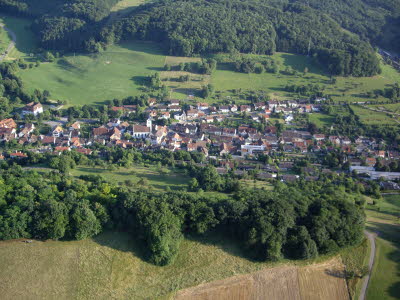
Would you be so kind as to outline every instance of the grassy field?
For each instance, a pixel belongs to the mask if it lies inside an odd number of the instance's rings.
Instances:
[[[293,84],[298,85],[317,84],[325,88],[325,93],[331,95],[334,100],[353,102],[366,101],[365,94],[376,89],[382,89],[387,85],[400,81],[400,73],[386,65],[382,65],[383,74],[369,78],[336,77],[336,84],[331,84],[328,75],[318,66],[312,63],[311,59],[305,56],[285,53],[277,53],[272,56],[280,65],[280,69],[283,70],[288,66],[299,72],[299,76],[267,73],[259,74],[247,74],[234,72],[228,64],[220,64],[217,71],[213,73],[211,83],[215,85],[216,90],[227,92],[234,89],[253,90],[262,90],[269,94],[272,98],[283,99],[296,97],[297,96],[284,91],[285,86]],[[310,71],[303,77],[303,71],[307,67]],[[378,98],[377,101],[384,99]]]
[[[16,34],[17,40],[16,47],[7,55],[7,60],[12,60],[18,58],[23,58],[27,60],[31,59],[31,54],[35,54],[37,50],[37,44],[33,33],[30,29],[31,21],[27,20],[28,19],[7,16],[0,14],[0,23],[2,23]],[[4,32],[0,34],[0,42],[6,41],[7,46],[11,39],[7,33]],[[0,49],[2,46],[0,43]]]
[[[317,127],[322,128],[326,126],[331,126],[335,120],[336,119],[332,116],[326,114],[318,113],[310,113],[312,114],[308,114],[309,120],[312,124],[313,123],[317,125]]]
[[[303,266],[328,259],[324,258],[316,261],[289,262],[285,261],[278,264],[254,262],[244,258],[245,254],[236,243],[217,235],[206,238],[187,237],[182,243],[176,260],[170,266],[158,267],[146,262],[141,242],[126,233],[106,232],[93,239],[78,241],[59,241],[35,242],[28,244],[18,241],[0,242],[0,292],[3,299],[129,299],[155,299],[159,297],[165,298],[174,295],[176,291],[204,283],[253,272],[273,266],[281,266],[285,268],[296,265]],[[330,269],[331,263],[320,265],[313,265],[310,270],[302,266],[298,272],[303,272],[301,283],[309,287],[313,286],[312,292],[309,288],[304,293],[343,291],[343,279],[325,272]],[[277,278],[272,270],[266,269],[266,273],[270,274],[269,279]],[[261,280],[264,285],[269,280]],[[312,271],[317,267],[318,273]]]
[[[377,247],[376,258],[367,295],[368,299],[400,299],[400,238],[399,234],[400,230],[400,195],[386,195],[383,200],[378,202],[377,206],[368,205],[367,216],[367,229],[378,234],[376,241]]]
[[[147,180],[148,187],[157,190],[165,190],[168,186],[172,190],[185,190],[190,179],[189,177],[184,175],[180,170],[171,170],[164,167],[160,169],[155,166],[146,167],[137,165],[131,168],[120,168],[114,171],[110,171],[98,168],[82,167],[78,167],[70,172],[76,177],[83,175],[100,175],[109,182],[116,184],[121,183],[125,183],[126,180],[130,180],[130,183],[135,187],[140,180],[143,179]]]
[[[141,88],[145,85],[146,77],[158,71],[164,64],[165,57],[162,53],[161,49],[152,43],[136,42],[130,42],[111,46],[105,51],[97,54],[87,55],[69,55],[62,58],[53,63],[43,63],[39,67],[32,69],[20,71],[20,75],[28,91],[32,91],[37,88],[49,90],[53,98],[57,100],[67,100],[69,104],[100,104],[107,100],[141,94]]]
[[[149,1],[143,0],[122,0],[115,4],[114,7],[110,10],[113,12],[121,12],[121,11],[125,13],[129,12],[131,8],[132,8]]]
[[[351,108],[356,115],[360,118],[361,123],[368,125],[396,125],[400,123],[397,119],[398,118],[394,118],[386,113],[374,111],[372,111],[366,108],[356,105],[352,105]]]

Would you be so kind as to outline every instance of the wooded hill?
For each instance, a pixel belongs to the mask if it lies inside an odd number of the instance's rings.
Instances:
[[[171,54],[189,56],[219,52],[239,51],[244,53],[269,54],[278,51],[313,55],[332,75],[371,76],[381,72],[371,44],[380,45],[389,50],[400,50],[400,46],[396,42],[400,35],[400,4],[394,0],[358,0],[352,1],[330,0],[245,0],[158,0],[139,6],[123,18],[108,19],[111,8],[118,0],[57,0],[50,4],[42,0],[0,0],[0,9],[7,12],[36,18],[33,28],[45,49],[69,50],[100,51],[109,44],[132,38],[161,42]]]

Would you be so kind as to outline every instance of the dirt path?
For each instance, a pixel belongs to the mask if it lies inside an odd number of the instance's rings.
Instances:
[[[366,299],[366,292],[368,288],[369,283],[372,270],[374,263],[376,253],[376,249],[375,240],[376,234],[374,233],[369,232],[365,231],[366,236],[370,242],[371,246],[371,250],[368,267],[369,273],[365,276],[361,291],[360,293],[359,300],[363,300]]]
[[[11,36],[12,40],[9,44],[7,48],[4,53],[5,54],[0,55],[0,62],[2,62],[7,56],[14,47],[15,47],[17,40],[16,34],[12,31],[6,27],[5,26],[4,24],[0,23],[0,27],[2,28]]]

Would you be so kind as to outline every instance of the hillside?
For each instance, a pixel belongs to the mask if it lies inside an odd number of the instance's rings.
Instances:
[[[131,38],[162,42],[167,51],[175,55],[189,56],[209,53],[238,51],[248,53],[271,54],[276,51],[303,54],[312,54],[334,75],[371,76],[380,72],[377,60],[370,44],[383,46],[388,49],[398,50],[397,40],[399,33],[399,5],[386,0],[355,1],[344,3],[340,1],[290,1],[256,0],[238,1],[216,0],[211,1],[197,0],[184,1],[180,0],[160,0],[137,6],[140,2],[123,2],[119,3],[115,0],[75,0],[71,3],[60,0],[49,6],[40,0],[0,0],[0,7],[4,11],[36,19],[33,28],[43,47],[49,49],[97,52],[114,43]]]

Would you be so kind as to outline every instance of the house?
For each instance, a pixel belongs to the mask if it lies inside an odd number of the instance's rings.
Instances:
[[[230,107],[228,106],[220,106],[219,109],[220,112],[223,113],[229,113],[230,111]]]
[[[230,108],[231,112],[237,112],[238,108],[237,105],[232,105]]]
[[[70,125],[69,130],[71,131],[76,130],[80,130],[81,127],[79,122],[74,122],[74,123]]]
[[[108,139],[109,135],[109,130],[104,126],[102,126],[98,128],[93,128],[92,132],[95,139]]]
[[[324,134],[314,134],[313,137],[316,141],[321,141],[326,139],[324,138],[326,138]]]
[[[33,124],[25,124],[23,129],[19,132],[18,137],[26,137],[30,135],[34,130],[35,129],[35,125]]]
[[[254,109],[257,110],[263,110],[267,107],[266,106],[265,102],[260,102],[252,104],[254,105]]]
[[[17,128],[17,125],[15,121],[11,118],[7,119],[5,119],[0,121],[0,128]]]
[[[29,103],[24,107],[22,111],[22,115],[25,115],[32,114],[35,116],[37,116],[39,114],[43,113],[43,108],[41,104],[39,103],[38,103],[33,102]]]
[[[248,105],[241,105],[240,107],[240,111],[243,112],[251,112],[251,107]]]
[[[200,110],[207,110],[209,108],[209,104],[207,103],[197,103],[197,109]]]
[[[84,148],[79,148],[75,150],[78,152],[86,155],[90,155],[92,154],[92,150]]]
[[[162,119],[170,119],[170,112],[160,112],[159,118]]]
[[[10,158],[17,159],[21,159],[26,158],[29,156],[19,151],[16,152],[10,154]]]
[[[148,101],[148,105],[151,106],[153,106],[157,103],[156,98],[150,98]]]
[[[58,125],[58,126],[55,127],[52,132],[52,136],[55,137],[61,137],[63,134],[63,129],[62,127]]]
[[[0,128],[0,141],[5,141],[7,142],[16,138],[17,137],[16,133],[16,129],[14,128]]]
[[[366,165],[370,167],[374,167],[376,164],[377,160],[375,158],[371,157],[367,157],[365,160]]]
[[[185,112],[183,111],[182,113],[178,113],[174,114],[174,119],[178,120],[179,121],[185,121],[187,120],[187,116]]]
[[[175,106],[179,106],[180,104],[180,100],[175,99],[171,99],[168,104],[168,107]]]
[[[140,125],[133,125],[132,130],[132,137],[135,138],[147,138],[150,134],[150,128],[146,126]]]
[[[188,110],[186,114],[187,116],[187,118],[197,118],[199,115],[199,111],[196,109],[191,109],[189,110]]]
[[[269,102],[268,100],[268,106],[270,110],[273,110],[281,104],[279,102],[274,100],[270,100]]]

